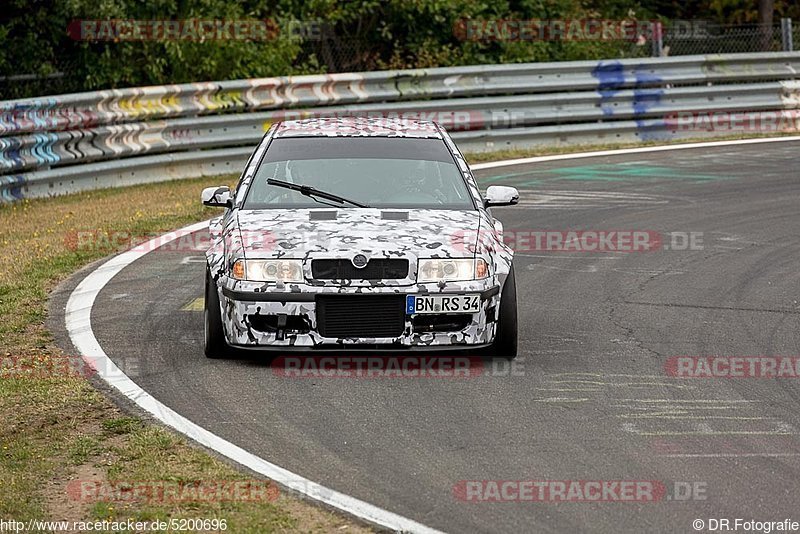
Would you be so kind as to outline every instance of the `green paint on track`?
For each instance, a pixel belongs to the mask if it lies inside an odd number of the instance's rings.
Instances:
[[[540,185],[546,182],[565,180],[570,181],[603,182],[633,182],[667,180],[672,180],[704,182],[726,179],[731,176],[686,172],[677,168],[639,164],[635,163],[576,166],[551,169],[532,170],[510,173],[479,179],[479,183],[490,183],[507,180],[510,185]]]

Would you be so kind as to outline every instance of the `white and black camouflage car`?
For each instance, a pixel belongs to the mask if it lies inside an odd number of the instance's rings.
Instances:
[[[316,349],[429,350],[459,349],[513,359],[517,352],[517,315],[512,250],[501,241],[502,224],[493,218],[489,207],[517,204],[518,192],[512,187],[491,186],[482,197],[467,163],[447,133],[437,123],[399,119],[334,118],[288,121],[272,125],[251,157],[234,192],[223,186],[204,189],[201,201],[207,206],[226,207],[224,215],[210,221],[211,246],[207,253],[205,297],[205,352],[208,357],[223,357],[230,347],[287,351]]]

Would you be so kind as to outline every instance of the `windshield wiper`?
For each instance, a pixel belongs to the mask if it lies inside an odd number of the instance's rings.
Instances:
[[[329,200],[341,203],[347,203],[362,208],[369,208],[369,206],[353,200],[317,189],[308,185],[296,184],[275,179],[269,177],[266,184],[297,191],[306,196],[323,198]]]

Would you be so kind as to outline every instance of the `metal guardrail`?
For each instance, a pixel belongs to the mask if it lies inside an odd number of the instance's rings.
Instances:
[[[0,161],[0,172],[8,173],[41,167],[43,157],[49,157],[52,166],[95,161],[162,152],[255,144],[271,124],[277,121],[308,116],[393,116],[433,118],[450,130],[494,130],[506,128],[577,123],[600,123],[608,120],[645,119],[668,116],[683,111],[699,112],[710,109],[729,112],[785,109],[798,106],[796,97],[792,103],[786,96],[800,94],[794,81],[722,86],[697,86],[676,88],[624,89],[599,98],[596,92],[573,92],[368,104],[208,116],[131,123],[87,129],[78,137],[71,131],[51,132],[45,140],[39,135],[0,138],[0,152],[9,155]]]
[[[126,158],[108,162],[92,163],[34,172],[23,175],[0,176],[0,202],[10,202],[26,198],[36,198],[67,194],[101,188],[118,187],[170,180],[227,174],[238,174],[243,168],[254,147],[238,147],[240,148],[217,149],[145,156],[134,158]]]
[[[448,128],[464,151],[481,151],[524,146],[565,143],[582,144],[711,136],[714,132],[682,132],[669,119],[680,112],[788,110],[800,108],[800,58],[797,52],[482,66],[289,77],[126,89],[0,102],[0,201],[165,179],[235,172],[271,122],[304,116],[376,115],[433,118]]]

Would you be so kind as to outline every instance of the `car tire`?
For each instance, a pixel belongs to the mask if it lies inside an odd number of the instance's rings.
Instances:
[[[494,341],[490,348],[489,352],[492,357],[513,360],[517,355],[518,347],[516,286],[515,282],[513,263],[502,290],[498,314],[497,330]]]
[[[224,358],[228,355],[230,348],[225,340],[221,317],[221,313],[219,296],[209,270],[207,269],[206,273],[204,307],[204,352],[206,357],[214,359]]]

